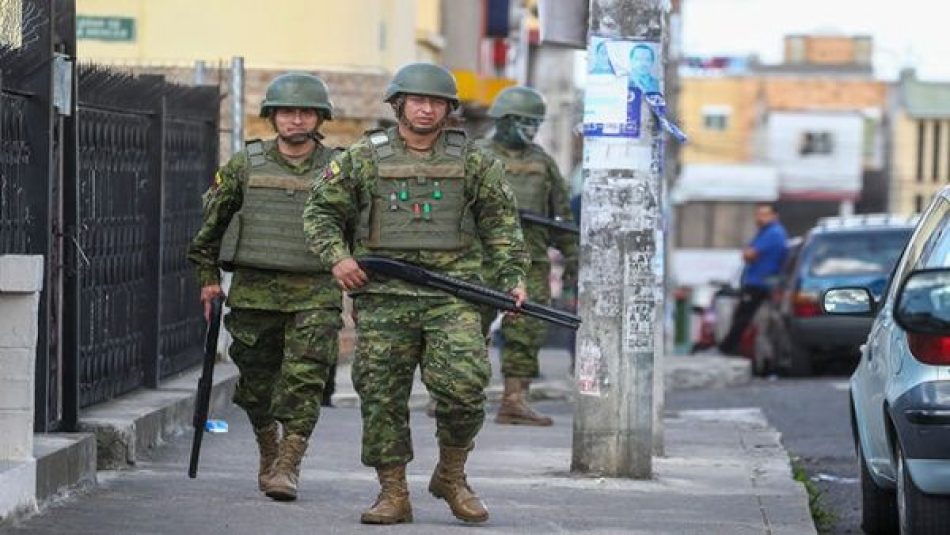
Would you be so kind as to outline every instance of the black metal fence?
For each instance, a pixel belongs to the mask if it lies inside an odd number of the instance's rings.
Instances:
[[[37,357],[36,430],[75,429],[80,409],[140,387],[157,387],[162,379],[199,362],[203,327],[196,280],[184,257],[186,245],[201,224],[201,192],[207,187],[218,161],[218,89],[214,87],[183,87],[156,76],[133,77],[93,65],[75,67],[74,0],[0,0],[0,7],[18,9],[19,33],[0,26],[0,253],[44,254],[46,275],[40,310],[40,337]]]

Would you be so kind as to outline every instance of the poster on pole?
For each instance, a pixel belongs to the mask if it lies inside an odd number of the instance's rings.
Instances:
[[[615,39],[593,36],[590,41],[587,80],[584,101],[584,137],[606,137],[639,138],[641,125],[641,104],[646,93],[660,93],[660,66],[657,60],[659,44],[654,42]]]

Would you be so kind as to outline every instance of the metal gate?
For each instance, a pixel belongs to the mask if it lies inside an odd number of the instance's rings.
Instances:
[[[140,387],[157,387],[162,379],[198,363],[204,327],[195,277],[184,257],[185,247],[201,224],[201,197],[217,166],[219,93],[217,87],[186,87],[168,83],[161,76],[133,76],[92,65],[75,68],[74,0],[0,0],[0,253],[43,254],[46,278],[40,306],[35,427],[38,431],[76,428],[80,409]]]

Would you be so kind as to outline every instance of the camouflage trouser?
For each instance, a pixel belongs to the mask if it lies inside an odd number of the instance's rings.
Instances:
[[[547,324],[543,321],[522,315],[514,318],[506,316],[503,320],[501,328],[503,343],[501,354],[501,369],[503,377],[533,378],[539,375],[539,364],[538,355],[547,334]],[[550,303],[550,290],[549,279],[550,265],[546,262],[533,262],[527,276],[527,291],[529,299],[533,302],[546,305]]]
[[[436,405],[437,439],[441,446],[469,447],[484,422],[485,389],[490,379],[491,371],[484,339],[479,332],[479,314],[474,306],[452,297],[413,297],[369,294],[356,297],[355,304],[357,315],[357,343],[352,375],[354,386],[360,398],[363,423],[362,463],[374,467],[407,463],[413,459],[408,403],[416,367],[420,365],[423,381]]]
[[[316,309],[297,312],[285,312],[248,309],[232,309],[223,322],[233,338],[229,354],[241,372],[233,401],[244,409],[255,428],[265,427],[276,419],[283,424],[286,432],[309,437],[317,421],[323,389],[327,380],[331,363],[336,361],[338,352],[338,332],[342,324],[339,309]]]

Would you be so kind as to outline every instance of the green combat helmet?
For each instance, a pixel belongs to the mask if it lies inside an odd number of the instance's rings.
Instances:
[[[546,106],[544,98],[536,89],[523,86],[513,86],[505,89],[497,96],[488,112],[489,116],[497,119],[508,115],[512,115],[534,119],[541,121],[545,119]]]
[[[332,117],[332,104],[329,99],[327,85],[319,78],[310,74],[300,73],[289,73],[278,76],[268,85],[264,100],[261,106],[260,117],[269,117],[272,108],[282,107],[301,108],[309,108],[318,110],[323,117],[329,121]]]
[[[387,87],[384,96],[384,102],[391,103],[399,94],[411,94],[438,97],[448,100],[453,109],[459,106],[455,77],[447,70],[437,65],[426,63],[411,63],[399,69]]]

